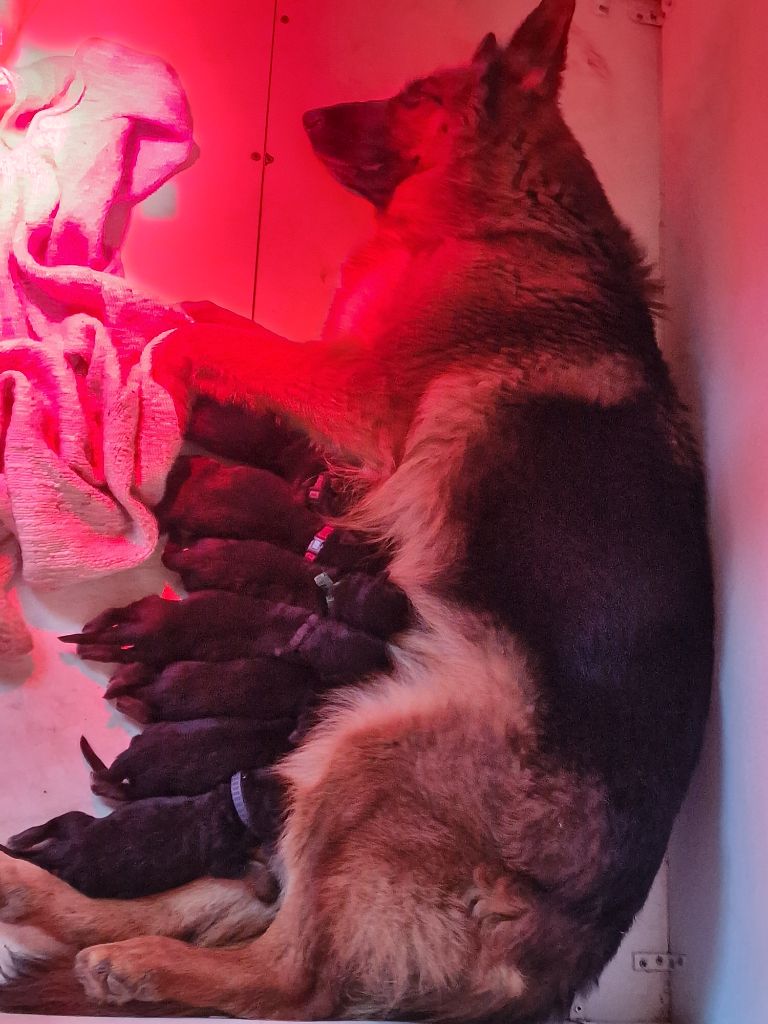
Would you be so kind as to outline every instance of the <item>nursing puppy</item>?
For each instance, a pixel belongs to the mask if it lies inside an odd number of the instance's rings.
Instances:
[[[324,457],[304,433],[290,428],[275,415],[266,412],[260,413],[238,406],[223,404],[202,396],[194,403],[185,432],[186,439],[214,454],[236,462],[271,471],[298,488],[310,478],[315,477],[327,468]],[[185,303],[185,308],[194,317],[197,303]]]
[[[164,497],[155,510],[161,529],[174,535],[198,537],[213,536],[247,539],[256,538],[275,543],[303,553],[322,521],[319,515],[299,503],[290,484],[270,471],[245,465],[225,465],[217,460],[204,456],[182,457],[178,459],[169,476]]]
[[[178,331],[156,350],[155,373],[177,394],[188,388],[255,407],[268,404],[351,457],[370,486],[349,517],[392,550],[391,576],[414,603],[420,623],[400,638],[395,669],[327,706],[322,722],[280,766],[288,810],[277,857],[283,892],[270,927],[253,942],[216,950],[192,946],[167,912],[163,938],[157,920],[170,896],[154,896],[130,921],[133,939],[105,945],[104,916],[74,893],[67,925],[99,943],[79,953],[75,969],[91,1001],[172,1001],[247,1017],[315,1019],[358,1016],[532,1022],[566,1011],[573,993],[594,981],[641,907],[659,865],[699,750],[708,701],[712,660],[712,601],[703,486],[699,463],[652,329],[645,265],[560,114],[557,100],[574,0],[543,0],[504,48],[487,36],[469,64],[414,81],[394,98],[311,111],[304,119],[311,143],[340,182],[367,197],[379,210],[376,234],[346,265],[323,340],[295,346],[262,329],[200,324]],[[20,889],[32,908],[24,919],[55,931],[57,920],[29,877]],[[112,936],[125,940],[128,910],[110,906]],[[35,1007],[45,1011],[44,975]]]
[[[336,567],[313,561],[263,541],[205,538],[183,545],[167,542],[162,563],[179,574],[187,591],[219,589],[271,601],[281,601],[335,618],[357,629],[386,639],[408,627],[411,611],[407,596],[381,573],[344,572]],[[367,563],[369,546],[361,544],[360,560]]]
[[[61,641],[77,644],[77,652],[83,659],[103,662],[142,663],[159,667],[182,661],[223,661],[275,657],[310,668],[319,676],[343,682],[360,679],[371,672],[388,667],[391,662],[391,652],[383,639],[301,607],[257,599],[226,591],[205,590],[192,593],[182,601],[168,600],[156,595],[149,595],[123,608],[107,610],[86,624],[81,632],[60,637]]]
[[[244,465],[226,465],[205,456],[179,457],[170,475],[163,500],[155,510],[160,526],[175,542],[203,538],[225,538],[269,542],[303,556],[314,538],[328,523],[319,512],[300,503],[290,484],[272,472]],[[375,573],[387,562],[382,552],[353,531],[337,529],[322,538],[322,560],[341,569],[358,569]]]
[[[120,666],[112,675],[104,695],[107,700],[114,700],[118,710],[139,722],[178,721],[219,717],[245,718],[260,722],[286,718],[296,720],[301,712],[324,687],[322,681],[308,667],[279,659],[264,657],[221,662],[185,661],[172,663],[159,669],[150,665],[135,663]]]
[[[105,817],[97,817],[78,811],[68,812],[8,838],[6,851],[50,872],[91,898],[138,898],[178,887],[204,876],[241,878],[248,874],[251,883],[261,877],[260,899],[271,903],[277,894],[274,878],[264,866],[260,871],[254,864],[254,852],[259,845],[275,841],[280,812],[278,784],[258,769],[238,773],[240,798],[236,806],[230,781],[200,795],[150,798],[123,803]]]
[[[258,723],[251,720],[219,717],[182,722],[162,722],[151,724],[132,738],[127,749],[118,755],[109,767],[104,764],[83,736],[80,741],[82,753],[92,770],[91,787],[94,793],[114,802],[138,800],[159,796],[192,796],[208,792],[238,771],[271,765],[290,748],[290,735],[296,727],[295,718]]]

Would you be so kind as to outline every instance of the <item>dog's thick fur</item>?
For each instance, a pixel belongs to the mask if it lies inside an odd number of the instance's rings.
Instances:
[[[199,934],[162,913],[168,895],[141,902],[130,922],[131,940],[84,949],[75,967],[89,996],[105,1002],[168,1000],[250,1017],[423,1017],[435,1019],[538,1021],[566,1007],[574,992],[595,979],[641,907],[660,861],[699,749],[708,700],[712,653],[711,584],[700,468],[652,328],[645,266],[556,106],[574,0],[543,0],[504,49],[488,36],[470,64],[414,82],[392,100],[339,106],[309,113],[304,121],[315,150],[342,183],[366,196],[380,209],[377,233],[347,264],[323,341],[294,346],[262,329],[201,323],[176,333],[158,352],[156,372],[182,400],[186,386],[216,397],[276,408],[359,464],[369,487],[353,512],[354,522],[391,547],[393,580],[409,594],[421,620],[399,643],[396,669],[332,703],[305,743],[280,766],[291,800],[279,851],[283,896],[265,934],[245,944],[215,950],[182,942]],[[126,937],[124,904],[112,914],[72,894],[76,944]],[[59,930],[68,927],[42,902],[17,920]],[[3,860],[0,891],[9,892],[8,873],[32,868]],[[227,917],[212,885],[207,915]]]

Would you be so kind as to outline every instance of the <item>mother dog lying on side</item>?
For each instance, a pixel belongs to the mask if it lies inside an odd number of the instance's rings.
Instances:
[[[288,809],[276,864],[283,892],[275,907],[251,915],[266,931],[245,943],[210,949],[184,942],[243,938],[226,920],[238,882],[206,883],[133,903],[88,901],[29,865],[2,859],[0,885],[6,916],[56,932],[76,944],[136,936],[80,951],[75,971],[91,999],[165,1001],[249,1017],[425,1017],[433,1019],[540,1021],[598,976],[640,908],[656,873],[700,746],[710,684],[712,612],[704,495],[699,464],[652,328],[644,264],[558,111],[557,100],[574,0],[543,0],[504,49],[488,35],[469,64],[413,82],[391,100],[346,104],[307,113],[304,123],[316,152],[341,183],[368,198],[380,211],[375,237],[348,261],[323,340],[295,346],[258,327],[201,323],[175,333],[159,351],[155,372],[181,397],[187,389],[278,409],[357,465],[366,488],[352,519],[393,550],[392,578],[412,599],[421,623],[398,640],[397,669],[331,701],[320,724],[280,766]],[[117,620],[103,642],[132,643],[139,627]]]

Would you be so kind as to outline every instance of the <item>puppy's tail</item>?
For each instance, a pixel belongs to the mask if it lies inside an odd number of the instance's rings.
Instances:
[[[74,974],[72,959],[64,958],[40,963],[21,961],[15,964],[14,978],[5,980],[0,976],[0,1013],[30,1013],[56,1016],[153,1017],[200,1016],[204,1011],[169,1003],[151,1003],[135,1002],[113,1005],[98,1002],[88,997]]]
[[[80,737],[80,751],[91,769],[91,788],[94,793],[108,800],[116,802],[124,802],[128,796],[128,786],[121,782],[114,783],[110,778],[110,770],[93,749],[84,735]]]
[[[79,745],[82,754],[92,771],[99,774],[106,773],[108,770],[106,765],[95,752],[85,736],[81,736]]]

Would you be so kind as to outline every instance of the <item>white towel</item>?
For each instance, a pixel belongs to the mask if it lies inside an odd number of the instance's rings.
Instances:
[[[154,550],[159,532],[151,508],[158,500],[182,441],[171,398],[148,374],[151,342],[186,319],[184,314],[130,288],[123,279],[119,253],[131,208],[196,157],[188,105],[175,73],[160,59],[95,39],[82,45],[73,57],[49,58],[7,74],[15,99],[0,120],[0,541],[17,538],[24,577],[33,584],[54,587],[126,569],[142,562]],[[0,656],[26,652],[31,642],[0,590]],[[7,546],[0,560],[0,587],[7,583],[10,563]]]

